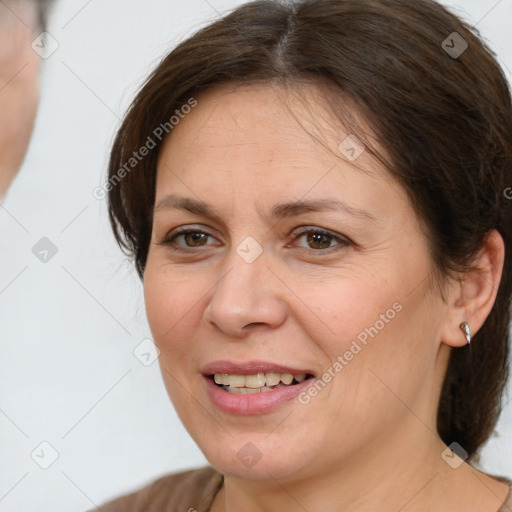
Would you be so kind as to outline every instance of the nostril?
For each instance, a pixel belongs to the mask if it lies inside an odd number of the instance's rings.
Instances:
[[[264,325],[266,324],[263,322],[254,322],[249,324],[245,327],[257,326]]]

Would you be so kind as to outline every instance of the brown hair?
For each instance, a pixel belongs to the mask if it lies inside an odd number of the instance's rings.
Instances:
[[[256,83],[300,84],[310,82],[333,92],[329,107],[369,146],[364,134],[344,113],[340,99],[348,98],[368,122],[390,159],[385,168],[402,184],[430,240],[433,268],[442,276],[469,269],[488,232],[496,228],[504,239],[506,250],[503,273],[493,309],[469,347],[453,349],[440,398],[437,422],[440,437],[447,444],[457,441],[472,457],[490,435],[501,412],[501,397],[508,375],[508,332],[512,291],[512,204],[503,193],[512,183],[512,106],[508,84],[494,56],[475,29],[432,0],[305,0],[286,4],[275,1],[257,0],[246,4],[199,31],[172,50],[154,70],[136,96],[116,136],[109,164],[109,216],[119,246],[134,258],[138,275],[143,276],[151,234],[157,157],[162,140],[154,136],[155,127],[164,125],[175,111],[211,86],[227,83],[238,85]],[[126,170],[126,162],[151,138],[156,146],[131,169]]]

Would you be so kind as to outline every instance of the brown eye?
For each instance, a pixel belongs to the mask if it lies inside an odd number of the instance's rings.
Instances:
[[[206,234],[201,232],[194,232],[190,231],[192,232],[187,232],[182,234],[187,245],[192,247],[205,245],[204,244],[204,243],[209,235]]]
[[[169,236],[161,243],[164,245],[176,245],[180,248],[195,248],[204,246],[211,245],[206,243],[209,237],[213,238],[211,235],[205,232],[197,230],[182,230]],[[177,245],[176,241],[180,238],[184,239],[185,244],[179,243]]]
[[[307,243],[317,245],[316,247],[312,246],[312,248],[317,249],[324,249],[329,247],[333,237],[329,235],[326,235],[322,233],[308,233],[306,237]]]
[[[306,241],[307,245],[306,249],[310,249],[317,252],[331,252],[326,250],[331,249],[336,250],[336,247],[346,247],[351,243],[346,239],[336,235],[330,232],[318,229],[319,228],[313,229],[310,228],[296,234],[295,241],[304,238]],[[333,241],[339,242],[336,245],[330,246]]]

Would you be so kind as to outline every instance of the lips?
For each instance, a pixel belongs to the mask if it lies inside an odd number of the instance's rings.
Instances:
[[[238,393],[228,392],[214,382],[213,378],[207,376],[203,376],[203,380],[206,393],[213,405],[222,412],[232,415],[256,415],[270,413],[282,407],[291,406],[295,404],[294,399],[315,380],[314,378],[305,380],[300,383],[288,386],[284,385],[275,386],[272,390],[266,392],[244,388],[239,388]]]
[[[209,377],[217,373],[223,374],[240,375],[253,375],[259,373],[275,373],[297,375],[303,374],[315,376],[311,369],[303,368],[295,368],[270,362],[259,361],[237,362],[225,360],[220,360],[208,364],[203,368],[201,372],[204,376]]]
[[[292,402],[295,397],[315,379],[314,373],[309,369],[304,367],[293,367],[265,361],[254,361],[240,362],[221,360],[207,364],[202,370],[206,393],[214,405],[224,413],[238,415],[255,415],[269,413]],[[265,377],[265,385],[269,376],[278,377],[282,381],[270,388],[266,385],[256,388],[262,384],[258,379]],[[227,380],[228,385],[224,385],[224,376]],[[222,379],[222,384],[215,382]],[[282,382],[283,377],[288,385]]]

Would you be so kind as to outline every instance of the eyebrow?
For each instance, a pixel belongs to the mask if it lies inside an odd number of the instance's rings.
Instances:
[[[282,219],[301,215],[307,213],[325,211],[341,211],[357,218],[368,220],[373,222],[377,222],[376,218],[368,212],[364,210],[352,207],[341,201],[337,200],[320,199],[305,201],[301,200],[277,204],[272,207],[270,217],[272,219]],[[186,211],[190,213],[214,219],[222,223],[221,216],[217,214],[210,205],[200,200],[170,194],[159,201],[154,208],[155,213],[162,210],[175,209]]]

